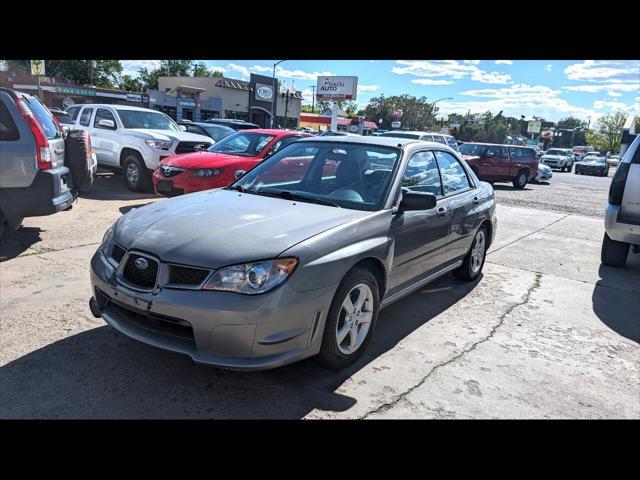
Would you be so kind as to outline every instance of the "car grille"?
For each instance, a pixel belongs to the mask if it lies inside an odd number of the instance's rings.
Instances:
[[[186,169],[187,168],[175,167],[167,165],[161,165],[160,170],[165,178],[170,178],[175,176],[185,171]]]
[[[205,280],[209,273],[209,270],[175,265],[170,265],[169,276],[169,283],[177,285],[191,285],[196,286],[201,284]]]
[[[126,252],[126,250],[120,246],[116,244],[115,244],[112,249],[111,256],[118,264],[122,260]]]
[[[197,151],[203,151],[210,147],[212,143],[204,142],[180,142],[177,146],[175,152],[176,154],[187,153]]]
[[[134,254],[130,254],[123,271],[123,277],[132,284],[145,288],[153,288],[155,285],[158,272],[158,262],[146,256]],[[146,261],[147,264],[146,268],[140,268],[136,265],[136,261],[140,259]]]

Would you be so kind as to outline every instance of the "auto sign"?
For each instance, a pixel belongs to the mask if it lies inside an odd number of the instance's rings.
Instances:
[[[317,79],[316,99],[321,100],[333,100],[340,99],[355,100],[357,96],[357,89],[358,77],[354,76],[319,76]]]

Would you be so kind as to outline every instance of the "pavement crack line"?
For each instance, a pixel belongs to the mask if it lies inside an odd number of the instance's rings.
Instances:
[[[488,256],[496,252],[517,242],[525,238],[541,231],[565,219],[570,216],[570,213],[560,218],[541,228],[520,237],[515,240],[504,245],[486,254]]]
[[[535,278],[532,284],[527,290],[522,300],[518,302],[511,304],[500,316],[497,323],[493,326],[487,336],[475,342],[469,347],[450,358],[434,366],[419,382],[403,392],[393,397],[391,400],[380,405],[374,409],[369,411],[358,419],[365,419],[374,414],[388,411],[414,391],[421,386],[437,371],[458,360],[475,349],[480,345],[492,339],[496,332],[503,324],[507,316],[513,312],[513,310],[528,303],[533,292],[540,287],[542,273],[536,273]]]

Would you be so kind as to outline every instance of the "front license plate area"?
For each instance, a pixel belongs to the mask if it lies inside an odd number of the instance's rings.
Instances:
[[[157,184],[157,190],[160,192],[170,192],[173,190],[173,186],[172,181],[163,180],[159,180]]]

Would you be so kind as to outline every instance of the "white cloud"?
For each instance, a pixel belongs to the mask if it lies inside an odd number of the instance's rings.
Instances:
[[[312,103],[313,99],[313,90],[310,88],[304,88],[301,92],[302,97],[304,102],[307,103]]]
[[[244,66],[231,63],[227,65],[227,72],[234,72],[240,74],[242,80],[248,80],[248,79],[250,75],[250,69]]]
[[[597,110],[602,110],[607,109],[611,111],[621,111],[627,113],[631,113],[638,114],[638,105],[628,105],[622,102],[616,101],[607,101],[599,100],[594,102],[593,108]]]
[[[359,92],[370,91],[376,91],[381,89],[381,86],[377,85],[369,85],[359,84],[357,88],[358,93]]]
[[[122,73],[133,77],[137,77],[139,69],[146,68],[150,71],[155,69],[159,67],[162,61],[159,60],[122,60],[121,63],[123,69]]]
[[[615,83],[613,84],[599,84],[585,85],[571,86],[563,87],[567,90],[585,92],[589,92],[612,91],[626,91],[624,92],[640,91],[640,83]]]
[[[551,64],[547,64],[545,67],[545,69],[546,71],[551,72],[553,65]]]
[[[315,81],[318,76],[331,76],[335,75],[330,71],[314,72],[308,72],[301,70],[290,70],[278,66],[276,69],[276,76],[284,78],[289,78],[301,80]]]
[[[464,60],[464,63],[467,64],[476,65],[480,63],[482,61],[478,60]]]
[[[422,85],[449,85],[455,83],[452,81],[442,79],[440,80],[428,79],[424,78],[422,79],[413,79],[412,78],[411,83]]]
[[[511,60],[497,60],[493,63],[497,64],[501,64],[512,65],[513,63],[513,61]]]
[[[414,76],[430,78],[445,77],[456,79],[467,77],[474,81],[485,83],[505,84],[510,83],[511,79],[510,75],[497,72],[488,72],[480,69],[474,64],[463,63],[453,60],[423,61],[414,61],[398,60],[397,65],[392,68],[392,72],[401,75],[409,74]]]
[[[622,94],[618,92],[612,91],[608,91],[607,94],[608,96],[613,97],[618,97],[622,96]]]
[[[466,101],[444,101],[438,105],[444,113],[465,113],[470,110],[473,114],[489,111],[496,113],[502,110],[504,115],[519,118],[522,114],[529,118],[536,115],[551,121],[556,121],[564,117],[571,115],[586,119],[589,116],[596,117],[600,115],[596,110],[579,107],[570,104],[559,96],[562,92],[542,85],[531,86],[526,84],[516,84],[509,87],[468,90],[459,94],[465,97],[474,97],[474,100]]]
[[[604,81],[614,83],[637,82],[640,77],[640,61],[635,60],[631,61],[625,61],[609,60],[601,61],[587,60],[581,63],[569,65],[564,71],[568,79],[573,80],[596,82],[600,82]]]

